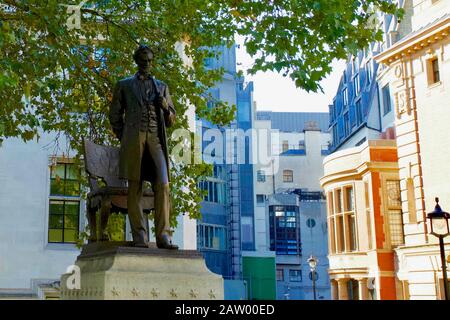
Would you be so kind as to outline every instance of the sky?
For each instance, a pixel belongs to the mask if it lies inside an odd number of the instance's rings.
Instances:
[[[289,76],[285,77],[275,72],[259,72],[254,75],[247,75],[245,71],[253,63],[253,59],[246,53],[243,39],[237,39],[238,46],[237,51],[237,69],[244,72],[246,82],[254,81],[254,99],[256,103],[256,107],[258,111],[264,111],[301,112],[328,112],[328,105],[332,104],[332,100],[336,93],[339,83],[339,81],[345,66],[345,61],[336,61],[332,64],[333,68],[333,72],[325,79],[321,83],[324,93],[307,93],[306,91],[296,88],[294,81]]]

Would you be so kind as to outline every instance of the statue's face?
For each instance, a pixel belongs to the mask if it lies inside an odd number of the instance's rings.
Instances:
[[[137,56],[136,58],[136,62],[138,66],[140,71],[145,73],[149,73],[150,72],[151,64],[153,60],[153,54],[149,51],[141,51]]]

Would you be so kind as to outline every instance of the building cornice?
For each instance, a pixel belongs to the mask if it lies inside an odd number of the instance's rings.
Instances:
[[[339,158],[342,158],[363,153],[365,149],[369,149],[373,150],[380,149],[397,149],[396,140],[378,139],[373,139],[371,140],[366,140],[363,144],[359,146],[336,151],[329,155],[324,158],[323,163],[324,165],[331,161],[333,161]]]
[[[396,142],[393,140],[369,140],[360,146],[338,151],[328,156],[323,160],[324,168],[324,175],[319,179],[322,188],[331,183],[335,183],[343,181],[354,180],[361,180],[363,175],[367,172],[372,171],[385,171],[397,172],[399,167],[397,161],[381,161],[374,159],[371,155],[371,151],[397,150]],[[328,169],[328,166],[333,166],[333,162],[340,163],[340,167]]]
[[[388,49],[373,58],[379,63],[383,63],[389,65],[393,62],[400,59],[405,56],[409,55],[422,50],[436,42],[449,37],[450,29],[450,15],[446,15],[443,19],[423,28],[405,39],[398,42]]]

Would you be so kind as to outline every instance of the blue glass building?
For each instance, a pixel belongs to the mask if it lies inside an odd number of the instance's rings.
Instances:
[[[202,220],[198,222],[198,249],[203,253],[207,265],[210,270],[223,276],[225,280],[225,298],[240,298],[245,294],[239,295],[230,294],[242,289],[242,250],[254,250],[253,201],[253,167],[247,160],[245,164],[226,163],[225,158],[216,156],[214,164],[214,174],[200,184],[201,188],[208,191],[201,205]],[[253,116],[252,103],[253,83],[245,84],[243,78],[238,77],[236,70],[236,46],[216,48],[220,53],[218,59],[212,58],[206,59],[205,64],[207,68],[222,68],[226,71],[221,82],[209,91],[211,99],[208,105],[213,108],[215,101],[220,100],[237,107],[236,119],[230,124],[229,128],[247,130],[251,128]],[[222,154],[226,155],[227,148],[225,130],[228,128],[220,128],[203,119],[197,119],[197,132],[203,134],[209,129],[216,129],[221,131],[224,140]],[[249,160],[250,139],[245,140],[245,157]],[[213,141],[202,141],[202,151],[206,148]]]
[[[253,166],[250,162],[250,156],[249,152],[251,144],[250,137],[245,137],[245,164],[238,165],[239,173],[239,194],[240,192],[239,202],[242,230],[242,250],[249,251],[255,250],[254,229],[253,223],[254,219],[253,185]],[[237,109],[236,128],[246,131],[253,127],[252,123],[253,115],[252,103],[253,83],[251,82],[245,88],[243,79],[238,79],[236,87],[237,97]]]

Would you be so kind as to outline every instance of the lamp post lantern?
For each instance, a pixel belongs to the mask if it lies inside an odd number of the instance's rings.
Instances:
[[[310,267],[311,273],[312,282],[313,286],[313,295],[315,301],[316,299],[316,269],[318,261],[318,259],[312,255],[311,255],[307,261]]]
[[[430,213],[428,213],[427,217],[430,221],[431,229],[430,233],[438,237],[439,239],[440,252],[444,285],[445,300],[449,300],[449,292],[447,276],[447,272],[445,255],[444,244],[444,238],[450,234],[449,223],[450,214],[442,210],[439,204],[439,198],[435,198],[436,204],[434,211]]]

